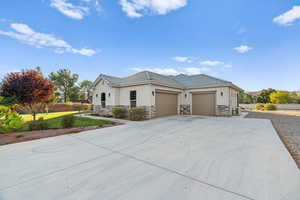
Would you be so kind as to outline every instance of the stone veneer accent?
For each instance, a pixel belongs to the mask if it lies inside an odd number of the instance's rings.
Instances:
[[[230,107],[225,105],[217,105],[216,108],[216,115],[219,116],[232,116],[232,113]]]
[[[231,106],[221,105],[217,105],[216,108],[216,116],[226,116],[239,115],[239,109],[233,111],[232,110],[230,107]],[[127,111],[131,108],[128,106],[106,106],[106,108],[102,108],[101,105],[93,105],[94,113],[96,113],[104,116],[107,115],[112,115],[112,109],[115,107],[125,107]],[[150,119],[155,117],[156,109],[156,107],[154,106],[142,106],[145,110],[145,117],[146,119]],[[191,106],[189,105],[180,105],[179,108],[179,114],[182,115],[190,115],[191,113]]]
[[[124,107],[127,111],[128,112],[130,108],[129,106],[120,106],[122,105],[115,106],[111,106],[107,105],[104,109],[101,105],[94,105],[93,108],[93,112],[97,114],[105,116],[108,115],[112,115],[112,109],[115,107]],[[145,117],[146,119],[150,119],[155,117],[155,113],[156,111],[155,106],[140,106],[143,107],[145,110]],[[128,116],[128,113],[127,114]]]

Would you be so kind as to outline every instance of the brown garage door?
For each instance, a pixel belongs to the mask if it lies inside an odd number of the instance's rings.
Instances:
[[[200,93],[198,94],[193,94],[192,97],[192,114],[195,115],[215,115],[216,113],[215,109],[216,105],[216,102],[215,93]]]
[[[156,117],[166,116],[173,115],[177,115],[177,108],[178,102],[177,104],[178,98],[178,94],[160,92],[156,92]]]

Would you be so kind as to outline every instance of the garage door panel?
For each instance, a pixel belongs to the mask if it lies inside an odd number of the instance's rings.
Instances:
[[[157,117],[173,115],[177,115],[178,96],[178,94],[168,93],[156,92],[156,115]]]
[[[192,103],[192,109],[193,115],[215,115],[216,113],[216,94],[214,93],[201,93],[199,94],[193,94]]]

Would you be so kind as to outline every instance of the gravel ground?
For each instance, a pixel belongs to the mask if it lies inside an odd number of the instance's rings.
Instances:
[[[296,111],[290,112],[283,111],[263,112],[258,112],[250,111],[246,118],[257,118],[268,119],[272,120],[273,125],[277,131],[280,137],[284,143],[295,160],[299,168],[300,168],[300,111]]]

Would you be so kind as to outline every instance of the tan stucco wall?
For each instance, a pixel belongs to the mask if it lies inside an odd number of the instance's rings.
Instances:
[[[238,105],[237,99],[238,91],[234,89],[230,88],[230,92],[229,90],[230,94],[230,106],[232,109],[236,109],[237,107],[237,103]]]
[[[114,88],[110,87],[106,81],[102,80],[101,80],[94,89],[93,94],[93,104],[96,105],[100,105],[101,103],[101,93],[106,93],[106,105],[112,105],[110,106],[116,105],[116,104],[118,100],[117,96],[118,88]],[[98,97],[95,96],[98,94]],[[110,93],[110,97],[109,95]]]
[[[151,104],[151,99],[152,95],[151,90],[151,86],[149,85],[142,85],[138,86],[134,86],[119,88],[119,97],[120,102],[119,105],[129,106],[130,104],[130,91],[135,90],[136,90],[137,94],[137,106],[150,106]]]
[[[151,87],[150,85],[144,85],[127,87],[119,88],[110,87],[105,81],[101,80],[95,88],[93,94],[93,104],[96,105],[100,105],[101,103],[101,93],[106,93],[106,105],[111,106],[121,105],[128,106],[130,105],[130,98],[129,100],[130,91],[135,90],[136,90],[137,94],[137,106],[150,106],[152,98]],[[98,97],[95,96],[98,94]]]

